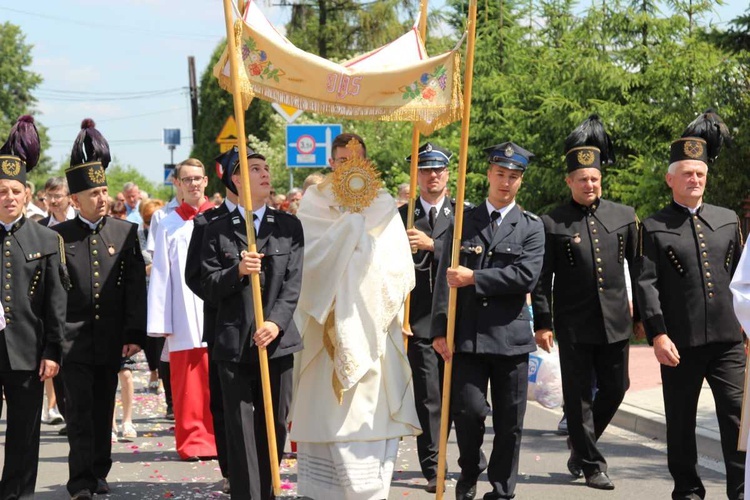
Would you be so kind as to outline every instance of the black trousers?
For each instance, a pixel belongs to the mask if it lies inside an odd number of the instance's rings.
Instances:
[[[229,448],[229,470],[231,482],[231,499],[243,499],[264,500],[273,498],[271,472],[259,364],[225,362],[220,361],[218,369],[223,392],[225,419]],[[287,434],[286,422],[291,402],[293,355],[289,355],[268,361],[276,432],[277,454],[281,461]]]
[[[407,354],[412,371],[417,414],[423,433],[417,437],[417,449],[423,476],[429,481],[437,476],[441,407],[442,401],[441,396],[444,364],[439,354],[433,349],[431,340],[412,336],[408,338]]]
[[[207,345],[209,364],[208,379],[210,395],[210,410],[212,415],[217,453],[217,457],[222,475],[225,478],[229,477],[228,456],[228,439],[227,435],[224,415],[223,398],[217,362],[212,360],[212,353],[213,343],[208,343]]]
[[[599,471],[607,472],[607,463],[597,446],[597,442],[615,414],[620,405],[629,386],[628,364],[629,346],[628,340],[610,344],[596,344],[574,343],[558,340],[561,368],[563,392],[569,434],[573,452],[581,461],[584,474],[589,476]],[[597,390],[595,398],[592,403],[592,376],[596,377]]]
[[[41,404],[43,396],[43,385],[36,371],[1,371],[0,382],[7,406],[7,422],[5,442],[5,455],[2,476],[0,480],[0,500],[33,499],[38,469],[40,432]],[[0,397],[0,413],[3,402]]]
[[[67,419],[66,414],[64,380],[63,382],[62,367],[61,365],[59,373],[53,379],[53,385],[57,402],[57,406],[58,410],[65,420]]]
[[[718,343],[679,350],[680,362],[677,367],[661,366],[661,371],[667,428],[668,465],[675,484],[672,494],[673,499],[687,498],[692,493],[704,498],[705,490],[697,470],[696,422],[697,406],[701,388],[704,378],[709,383],[715,402],[727,479],[727,498],[732,499],[742,498],[744,487],[744,475],[745,453],[737,450],[743,392],[745,360],[743,344],[739,343]]]
[[[161,353],[165,342],[165,337],[152,337],[148,336],[146,340],[146,344],[143,349],[144,353],[146,357],[149,370],[154,371],[158,370],[159,366]]]
[[[118,377],[119,366],[95,365],[67,362],[63,365],[65,390],[67,433],[70,449],[68,461],[69,469],[68,491],[71,495],[83,489],[95,491],[98,478],[106,478],[111,468],[111,433]]]
[[[484,496],[485,500],[514,497],[517,480],[520,450],[528,386],[528,354],[514,356],[456,353],[454,358],[451,406],[459,452],[459,462],[462,482],[475,483],[480,474],[487,468],[488,478],[493,490]],[[485,429],[485,420],[490,410],[487,400],[488,382],[491,386],[492,412],[494,435],[492,451],[488,465],[481,450]]]
[[[172,408],[172,400],[171,381],[170,362],[159,361],[159,377],[162,381],[164,389],[165,403],[166,401],[167,408]]]

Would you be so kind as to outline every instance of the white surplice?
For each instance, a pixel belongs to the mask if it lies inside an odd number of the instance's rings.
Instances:
[[[297,214],[304,226],[305,246],[302,288],[295,319],[303,338],[304,348],[295,358],[295,393],[293,401],[291,440],[298,442],[298,493],[312,498],[349,499],[387,498],[399,437],[421,433],[415,407],[411,369],[405,353],[402,332],[403,302],[415,283],[415,273],[408,240],[393,198],[382,189],[374,203],[361,213],[340,212],[328,182],[308,188]],[[323,330],[331,312],[335,318],[333,338]]]
[[[733,295],[733,301],[735,314],[746,335],[750,338],[750,257],[746,245],[730,284],[730,289]],[[746,369],[742,408],[742,415],[738,447],[740,450],[747,451],[750,447],[750,396],[748,392],[750,388],[750,370]],[[745,497],[750,499],[750,453],[746,455],[745,472]]]
[[[184,221],[177,212],[173,211],[162,219],[154,232],[154,253],[148,291],[148,313],[147,330],[150,336],[161,336],[166,333],[169,352],[173,352],[205,347],[202,341],[203,317],[203,302],[187,286],[184,279],[187,253],[194,225],[192,220]]]

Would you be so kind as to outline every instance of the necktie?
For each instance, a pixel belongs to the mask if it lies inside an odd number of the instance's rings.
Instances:
[[[501,216],[499,211],[493,211],[491,214],[491,231],[494,236],[494,232],[495,233],[498,226],[498,220]]]
[[[430,209],[429,214],[429,223],[430,229],[434,229],[435,222],[437,213],[437,211],[436,207],[432,206]]]
[[[258,227],[256,225],[257,220],[258,222],[258,218],[257,214],[253,213],[253,225],[256,238],[257,238],[258,231]]]

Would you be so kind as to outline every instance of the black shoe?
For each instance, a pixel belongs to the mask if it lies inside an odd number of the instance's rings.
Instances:
[[[98,479],[97,480],[97,487],[95,493],[98,495],[110,494],[110,488],[105,478],[100,478]]]
[[[84,489],[77,492],[71,496],[71,500],[92,500],[93,498],[91,491],[87,489]]]
[[[230,479],[228,478],[223,478],[222,483],[222,493],[227,494],[227,495],[231,494],[231,490]]]
[[[428,483],[425,489],[426,492],[431,494],[435,494],[437,491],[437,487],[438,479],[439,478],[435,477],[429,480],[428,479]]]
[[[462,482],[460,478],[456,485],[456,500],[474,500],[476,493],[476,482],[470,483]]]
[[[567,467],[571,475],[575,478],[580,478],[584,476],[583,472],[582,465],[580,458],[576,456],[572,451],[567,463]]]
[[[586,478],[586,485],[591,488],[605,490],[612,490],[616,487],[609,478],[606,472],[599,471],[587,477]]]
[[[58,434],[58,435],[62,436],[66,436],[67,434],[67,425],[64,425],[59,429]]]
[[[172,407],[170,406],[168,406],[166,410],[165,419],[170,420],[175,420],[174,412]]]

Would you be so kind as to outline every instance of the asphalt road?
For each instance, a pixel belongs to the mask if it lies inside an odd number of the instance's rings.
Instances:
[[[573,480],[566,468],[567,453],[565,438],[554,433],[561,412],[547,410],[531,402],[527,411],[521,456],[519,481],[516,498],[563,500],[638,498],[651,499],[669,498],[672,486],[666,463],[666,447],[664,443],[617,429],[609,429],[602,438],[602,449],[608,460],[610,476],[617,488],[612,492],[603,492],[587,488],[582,480]],[[212,499],[229,498],[219,492],[221,475],[216,461],[187,463],[179,461],[175,452],[171,423],[161,418],[164,411],[163,396],[136,393],[136,423],[140,435],[131,442],[119,442],[113,445],[113,467],[108,479],[113,492],[107,497],[113,499]],[[57,435],[57,427],[43,424],[36,498],[42,500],[59,500],[69,498],[66,491],[68,446],[65,438]],[[407,438],[402,442],[389,499],[426,499],[434,497],[425,492],[417,458],[415,438]],[[723,464],[702,457],[700,471],[707,489],[707,498],[725,498]],[[294,498],[296,491],[296,461],[287,457],[282,465],[282,488],[286,498]],[[452,433],[449,440],[449,477],[445,499],[454,499],[455,482],[458,476],[456,439]],[[136,374],[136,388],[145,386],[146,373],[144,364],[138,364]],[[478,486],[478,498],[490,489],[483,475]],[[489,457],[492,433],[489,421],[484,450]],[[5,420],[0,422],[0,441],[4,442]]]

